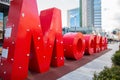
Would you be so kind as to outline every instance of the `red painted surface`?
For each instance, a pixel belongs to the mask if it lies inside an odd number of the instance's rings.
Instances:
[[[94,35],[94,53],[100,52],[100,36]]]
[[[6,28],[12,28],[11,36],[7,38],[8,37],[5,37],[3,47],[4,49],[8,49],[8,54],[7,59],[6,57],[3,61],[3,58],[0,64],[4,64],[0,66],[0,77],[4,78],[2,79],[5,80],[24,80],[26,77],[28,73],[29,56],[30,52],[30,48],[31,38],[33,35],[31,35],[34,31],[34,29],[38,29],[36,30],[38,31],[34,34],[38,34],[35,36],[37,37],[41,30],[42,29],[37,26],[40,25],[38,14],[36,2],[35,0],[30,0],[32,1],[26,0],[13,0],[15,1],[11,1],[11,5],[9,11],[8,19]],[[43,35],[39,35],[40,37]],[[35,63],[38,64],[38,62]],[[34,11],[34,15],[33,13]],[[42,43],[41,41],[40,43]],[[34,28],[33,27],[34,25]]]
[[[108,49],[108,39],[105,37],[104,45],[105,49]]]
[[[52,56],[52,59],[51,65],[54,66],[58,66],[56,67],[63,66],[64,64],[64,59],[63,46],[63,42],[62,27],[61,12],[62,11],[56,8],[52,8],[50,9],[46,9],[48,10],[41,11],[40,19],[41,21],[42,29],[44,37],[44,42],[46,46],[45,47],[46,50],[45,51],[46,55],[48,56],[48,60],[46,60],[50,63],[49,64],[51,63],[49,62],[51,59],[49,59],[50,56]],[[47,24],[46,22],[47,19]],[[47,40],[47,44],[46,42]]]
[[[90,55],[94,53],[94,36],[92,35],[87,34],[85,35],[84,36],[86,48],[85,46],[85,54],[90,54]]]
[[[48,71],[50,67],[50,63],[53,66],[57,67],[62,66],[64,65],[64,61],[63,46],[62,28],[61,17],[61,11],[59,9],[55,8],[50,8],[52,9],[49,9],[41,11],[40,16],[40,20],[43,33],[43,37],[44,35],[43,40],[44,46],[41,46],[40,49],[41,51],[41,47],[44,47],[44,52],[40,51],[39,53],[40,53],[39,57],[40,55],[39,61],[40,61],[39,65],[42,73],[43,72]],[[36,66],[36,61],[37,61],[35,56],[36,55],[32,54],[30,62],[30,70],[34,71],[38,71],[39,68],[37,64]],[[40,46],[42,43],[39,44],[39,45]]]
[[[85,41],[82,33],[67,33],[63,36],[64,48],[64,53],[66,58],[76,59],[77,60],[83,57],[85,49]]]
[[[38,14],[36,0],[30,0],[32,1],[26,0],[15,0],[11,2],[11,4],[10,9],[8,17],[7,28],[12,28],[10,37],[5,37],[3,48],[8,50],[8,56],[5,58],[2,57],[0,64],[0,78],[1,76],[3,80],[23,80],[27,77],[28,73],[28,66],[30,69],[30,70],[38,72],[44,72],[48,70],[50,66],[50,62],[53,66],[60,66],[64,65],[63,51],[62,32],[61,21],[61,17],[60,10],[59,10],[55,8],[43,11],[42,13],[41,11],[41,24],[40,23],[39,17]],[[46,27],[46,32],[43,28]],[[27,65],[29,65],[29,58],[30,60],[30,66]],[[41,29],[41,25],[44,26]],[[46,12],[46,14],[42,14],[45,12]],[[29,57],[30,54],[30,59]],[[45,24],[44,22],[45,20]]]
[[[103,45],[107,44],[105,42],[105,37],[102,37],[101,35],[100,40],[100,51],[101,51],[105,50],[105,46]]]

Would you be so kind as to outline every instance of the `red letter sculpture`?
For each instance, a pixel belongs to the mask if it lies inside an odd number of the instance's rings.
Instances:
[[[69,58],[77,60],[83,57],[85,48],[85,41],[82,33],[66,33],[63,38],[64,46],[64,53],[66,58]]]
[[[39,52],[44,55],[41,55],[43,56],[39,55],[41,56],[40,61],[44,61],[46,62],[41,62],[39,63],[40,65],[41,72],[44,72],[49,70],[50,64],[50,62],[52,66],[57,66],[55,67],[63,66],[64,64],[63,46],[63,41],[62,37],[63,39],[62,32],[61,17],[61,13],[59,9],[55,8],[50,8],[52,9],[46,9],[48,10],[41,11],[40,17],[41,25],[43,33],[44,50],[45,50],[44,53]],[[32,54],[30,62],[30,69],[34,71],[37,71],[38,66],[34,63],[37,61],[35,56],[36,55]],[[35,67],[36,65],[36,69]],[[35,69],[37,70],[34,70]]]
[[[48,70],[50,66],[50,64],[51,62],[53,66],[60,66],[64,65],[63,52],[62,30],[61,23],[61,19],[60,10],[59,10],[55,8],[45,11],[44,10],[41,14],[41,25],[40,23],[40,19],[39,19],[37,7],[36,0],[13,0],[12,2],[11,0],[11,5],[9,11],[8,20],[6,28],[4,43],[3,47],[2,56],[0,59],[0,78],[2,78],[4,80],[23,80],[27,77],[28,71],[28,66],[30,69],[31,70],[39,72],[44,72]],[[27,65],[30,63],[30,67]],[[40,27],[43,26],[42,28]],[[43,33],[42,31],[43,29]],[[30,62],[29,61],[30,58]]]

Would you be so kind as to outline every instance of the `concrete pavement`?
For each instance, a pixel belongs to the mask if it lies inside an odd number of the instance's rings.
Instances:
[[[119,43],[116,43],[112,44],[108,44],[108,48],[112,49],[112,50],[99,57],[94,60],[79,68],[69,73],[58,79],[59,80],[92,80],[93,76],[95,72],[98,73],[103,70],[105,66],[110,67],[112,66],[112,63],[111,58],[114,53],[119,49]]]

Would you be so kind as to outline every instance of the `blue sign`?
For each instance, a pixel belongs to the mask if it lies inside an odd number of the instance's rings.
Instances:
[[[3,13],[0,12],[0,22],[3,22]]]

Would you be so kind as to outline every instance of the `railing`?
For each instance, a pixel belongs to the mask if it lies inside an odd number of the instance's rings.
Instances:
[[[0,2],[9,3],[10,3],[10,0],[0,0]]]
[[[75,27],[77,28],[73,27],[65,27],[64,29],[63,27],[63,32],[64,34],[68,32],[80,32],[88,34],[93,33],[91,32],[95,31],[95,28],[91,27]]]

